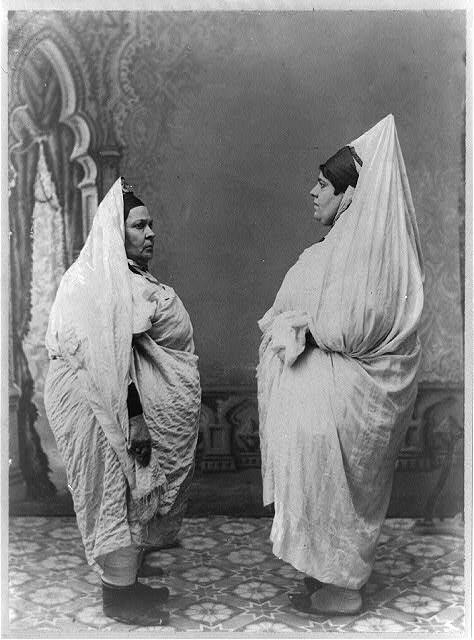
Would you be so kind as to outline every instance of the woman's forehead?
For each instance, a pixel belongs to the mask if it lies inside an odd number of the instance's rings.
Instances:
[[[139,220],[145,220],[149,221],[152,220],[150,215],[146,206],[138,206],[131,209],[127,217],[127,223],[133,223]]]

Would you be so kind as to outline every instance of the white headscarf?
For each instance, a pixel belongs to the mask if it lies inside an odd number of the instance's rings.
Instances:
[[[287,274],[272,308],[259,323],[263,331],[273,325],[275,351],[284,348],[289,356],[286,361],[290,366],[304,349],[306,327],[310,330],[320,348],[343,353],[356,357],[368,357],[394,352],[417,328],[423,305],[423,268],[420,244],[413,203],[393,117],[389,115],[350,144],[363,161],[356,187],[345,197],[345,208],[340,207],[337,220],[323,242],[308,248]]]
[[[395,350],[417,326],[423,305],[423,262],[414,208],[404,162],[396,130],[394,117],[390,114],[364,134],[350,143],[363,162],[350,206],[328,235],[324,243],[329,254],[325,270],[325,280],[318,306],[322,311],[326,305],[341,301],[345,308],[339,317],[340,325],[319,336],[322,343],[328,338],[328,348],[338,351],[348,350],[353,356],[373,352],[379,354],[384,350]],[[339,339],[333,344],[334,333],[339,333]]]
[[[93,410],[107,438],[117,455],[131,488],[135,487],[134,461],[127,451],[128,414],[127,403],[132,336],[132,294],[126,253],[122,187],[120,177],[111,188],[99,206],[88,237],[80,255],[62,278],[51,312],[46,338],[46,345],[50,354],[63,357],[75,369]]]
[[[261,439],[263,494],[264,504],[276,503],[272,531],[274,554],[317,579],[356,590],[366,583],[372,569],[377,541],[389,501],[394,465],[415,402],[421,347],[416,331],[423,305],[423,274],[421,253],[412,200],[393,118],[390,114],[352,144],[363,163],[350,203],[323,240],[306,250],[286,275],[274,303],[260,323],[263,333],[258,371],[259,424]],[[305,348],[306,331],[309,327],[318,348]]]

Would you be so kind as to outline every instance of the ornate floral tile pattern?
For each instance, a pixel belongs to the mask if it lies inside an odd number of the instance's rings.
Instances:
[[[168,575],[162,579],[155,578],[145,581],[153,585],[166,584],[170,589],[169,609],[171,614],[170,626],[143,629],[142,633],[166,636],[173,632],[204,631],[262,633],[341,632],[382,634],[403,632],[446,633],[458,636],[464,635],[464,562],[463,540],[447,535],[418,535],[413,533],[413,520],[387,520],[380,541],[375,569],[365,591],[365,609],[360,615],[353,617],[329,617],[306,615],[291,608],[286,592],[300,588],[302,575],[273,556],[269,540],[271,519],[230,518],[219,517],[186,519],[181,534],[181,546],[153,554],[153,563],[165,568]],[[12,518],[10,522],[9,566],[9,585],[10,633],[17,637],[38,632],[75,633],[96,631],[137,632],[140,628],[119,624],[103,616],[98,576],[86,565],[79,533],[72,518]]]

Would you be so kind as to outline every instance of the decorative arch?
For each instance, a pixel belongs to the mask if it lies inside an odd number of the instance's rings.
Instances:
[[[16,65],[12,86],[13,104],[17,104],[13,109],[10,116],[10,127],[15,139],[9,150],[11,176],[9,182],[10,191],[15,185],[16,172],[12,159],[13,152],[24,145],[24,132],[27,131],[33,143],[40,137],[27,106],[18,103],[20,99],[19,83],[24,62],[35,50],[41,51],[49,60],[59,80],[62,98],[60,121],[71,129],[74,136],[74,146],[69,160],[78,162],[83,171],[83,178],[77,187],[81,190],[82,212],[82,228],[85,241],[98,205],[97,166],[90,153],[91,143],[95,132],[91,122],[82,111],[81,107],[84,100],[84,84],[81,71],[75,62],[74,57],[57,33],[50,28],[35,35],[27,46],[23,48]]]
[[[9,79],[9,189],[11,241],[10,262],[11,295],[10,316],[10,456],[12,461],[10,469],[11,495],[21,497],[24,492],[15,490],[25,479],[27,499],[49,499],[57,493],[56,468],[52,438],[39,398],[44,370],[42,355],[44,331],[38,331],[38,313],[45,313],[39,302],[33,309],[33,254],[34,210],[33,186],[41,150],[51,136],[47,117],[44,121],[35,113],[37,104],[48,107],[48,101],[42,102],[43,95],[35,94],[36,86],[25,83],[25,74],[35,68],[51,71],[49,88],[52,96],[57,95],[51,115],[63,134],[54,137],[55,149],[63,149],[63,154],[56,157],[56,166],[68,166],[75,175],[74,186],[76,205],[70,211],[77,224],[77,251],[85,240],[97,208],[98,199],[97,166],[91,151],[97,138],[93,121],[85,114],[86,96],[85,68],[78,64],[76,55],[66,43],[66,39],[52,25],[44,28],[28,19],[11,37],[16,40],[10,50],[10,67],[13,71]],[[75,259],[76,250],[71,242],[69,259]],[[60,142],[68,140],[66,147]]]

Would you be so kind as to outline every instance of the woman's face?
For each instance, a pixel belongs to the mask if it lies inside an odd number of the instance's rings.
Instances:
[[[331,226],[333,223],[340,204],[344,194],[335,195],[333,185],[328,179],[324,177],[323,173],[319,171],[318,181],[309,194],[313,197],[314,203],[314,217],[317,221],[326,226]]]
[[[145,206],[138,206],[131,209],[125,223],[125,247],[127,258],[131,259],[141,266],[146,268],[153,255],[153,248],[155,235],[152,229],[153,222]]]

